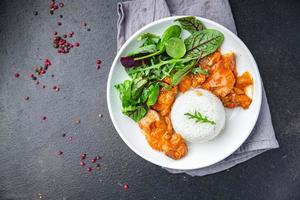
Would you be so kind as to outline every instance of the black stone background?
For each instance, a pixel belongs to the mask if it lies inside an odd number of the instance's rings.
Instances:
[[[246,1],[234,0],[230,1],[240,37],[250,49],[258,63],[269,101],[275,130],[280,144],[280,149],[272,150],[235,167],[227,171],[203,177],[192,177],[185,175],[173,175],[141,158],[131,151],[117,134],[110,120],[106,104],[106,82],[110,66],[116,53],[116,25],[117,19],[116,6],[117,0],[92,0],[84,1],[66,0],[64,8],[56,12],[54,16],[49,15],[49,1],[19,0],[1,0],[0,5],[0,185],[0,200],[31,199],[39,199],[38,193],[42,193],[42,199],[81,199],[138,199],[187,199],[201,199],[218,200],[222,199],[291,200],[300,199],[300,80],[300,61],[299,57],[300,47],[300,2],[296,0],[284,1],[262,0]],[[75,31],[74,38],[80,42],[80,47],[66,55],[58,56],[51,44],[51,38],[54,31],[64,32]],[[53,63],[42,82],[47,85],[46,89],[37,88],[26,76],[33,66],[42,64],[44,58],[49,58]],[[99,154],[104,157],[100,162],[102,170],[88,173],[79,166],[79,153],[84,150],[91,157]],[[104,61],[101,70],[95,70],[95,62],[98,57]],[[61,134],[73,135],[73,142],[67,142]],[[56,25],[60,12],[63,16],[61,28]],[[58,84],[61,90],[56,93],[51,89],[54,84]],[[129,189],[125,192],[122,187],[123,182],[129,182]],[[58,150],[62,150],[64,154],[60,159],[55,155]],[[89,33],[82,25],[83,20],[88,23]],[[41,123],[40,116],[46,114],[47,120]],[[13,75],[18,72],[22,75],[18,80]],[[29,101],[22,100],[25,95],[31,96]],[[80,118],[81,124],[74,123],[75,118]],[[39,12],[38,16],[32,15],[35,10]],[[98,117],[99,113],[103,114],[103,118]]]

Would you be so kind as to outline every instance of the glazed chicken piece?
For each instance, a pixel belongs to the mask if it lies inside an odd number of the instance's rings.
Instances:
[[[244,72],[242,75],[237,77],[236,87],[242,90],[245,90],[246,86],[247,88],[248,86],[253,84],[253,81],[251,76],[249,72]]]
[[[183,77],[178,85],[178,90],[183,93],[190,89],[192,85],[192,79],[190,75],[187,75]]]
[[[229,95],[226,96],[222,98],[221,99],[223,103],[223,105],[229,108],[233,108],[239,106],[243,107],[241,108],[247,109],[250,105],[252,101],[252,99],[247,96],[245,90],[248,86],[253,84],[253,81],[251,76],[249,72],[244,72],[241,76],[237,77],[237,80],[235,86]]]
[[[149,144],[153,149],[164,152],[168,156],[176,160],[181,158],[186,155],[188,150],[184,140],[179,134],[173,133],[173,129],[169,117],[163,117],[157,112],[151,109],[150,108],[146,116],[138,122],[139,127],[141,128]]]
[[[207,77],[203,74],[194,74],[196,75],[192,75],[192,85],[190,85],[194,88],[198,88],[197,87],[201,86],[201,84],[205,82],[206,78]]]
[[[217,51],[205,57],[198,62],[198,66],[202,68],[203,70],[207,70],[209,71],[211,67],[219,61],[221,60],[222,56],[220,52],[221,51]]]
[[[238,94],[233,92],[233,93],[230,94],[226,96],[221,98],[221,102],[222,101],[224,106],[230,108],[234,108],[240,106],[245,109],[247,109],[250,105],[252,101],[251,97],[250,99],[246,94]]]
[[[216,95],[220,97],[224,97],[230,93],[234,86],[236,81],[235,76],[233,71],[235,70],[235,61],[232,61],[236,58],[232,52],[229,56],[229,54],[225,56],[219,62],[212,66],[211,70],[210,75],[202,85],[203,88],[209,90]]]
[[[159,112],[163,116],[165,116],[169,114],[171,110],[171,107],[175,99],[175,97],[177,93],[177,87],[173,87],[169,90],[164,89],[166,88],[161,88],[160,93],[158,97],[157,102],[151,107],[155,110]]]

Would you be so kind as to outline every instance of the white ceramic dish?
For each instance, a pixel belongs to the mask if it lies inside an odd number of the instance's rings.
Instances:
[[[128,117],[122,114],[121,109],[121,103],[114,85],[121,82],[129,78],[119,60],[121,55],[122,57],[141,44],[135,40],[137,36],[144,32],[150,32],[160,35],[169,25],[174,24],[174,20],[182,16],[176,17],[170,17],[159,20],[149,24],[138,31],[131,37],[126,42],[119,51],[114,60],[110,71],[107,83],[107,102],[110,115],[113,123],[120,136],[127,145],[136,153],[143,158],[155,164],[165,167],[175,169],[187,170],[206,167],[221,161],[230,155],[240,147],[250,134],[256,123],[260,110],[262,94],[261,80],[257,65],[251,53],[242,41],[234,34],[222,25],[207,19],[198,17],[204,24],[208,28],[212,28],[221,31],[224,35],[225,39],[221,49],[222,54],[233,50],[236,54],[237,68],[238,74],[242,74],[245,71],[249,71],[253,78],[254,82],[252,97],[253,102],[247,110],[236,108],[232,110],[226,109],[226,123],[225,128],[220,135],[213,140],[203,144],[197,144],[187,143],[189,151],[186,156],[179,160],[173,160],[160,152],[153,150],[148,144],[136,123]]]

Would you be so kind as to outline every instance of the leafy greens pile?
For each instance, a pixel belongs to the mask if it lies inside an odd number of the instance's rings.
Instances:
[[[195,73],[201,73],[208,76],[208,71],[203,70],[196,66],[197,62],[202,58],[216,51],[222,44],[224,37],[222,33],[213,29],[206,29],[202,22],[192,16],[174,20],[181,25],[172,25],[165,30],[161,37],[151,33],[143,33],[136,40],[142,41],[142,45],[130,53],[125,57],[121,57],[120,62],[125,67],[126,71],[133,80],[126,80],[122,83],[115,85],[115,87],[118,91],[122,104],[122,112],[137,122],[145,116],[149,108],[155,104],[159,95],[160,87],[164,87],[168,89],[178,84],[184,76],[190,72]],[[185,39],[181,38],[182,30],[188,31],[191,34]],[[168,85],[162,81],[166,77],[170,77],[172,81],[170,85]]]

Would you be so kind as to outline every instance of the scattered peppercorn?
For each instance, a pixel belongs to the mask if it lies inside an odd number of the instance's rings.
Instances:
[[[86,154],[85,153],[81,153],[80,156],[81,160],[84,160],[86,158]]]
[[[91,31],[90,27],[89,29],[88,27],[87,31]]]
[[[84,161],[81,161],[80,164],[80,166],[84,166],[85,165]]]
[[[92,171],[92,168],[91,167],[87,167],[86,169],[88,172]]]
[[[97,170],[100,170],[101,166],[100,168],[100,164],[97,164],[96,167]]]
[[[29,100],[29,96],[25,96],[24,98],[25,100]]]
[[[63,18],[63,15],[59,15],[60,18]]]
[[[33,15],[37,16],[38,15],[38,11],[34,11],[33,14]]]
[[[60,26],[63,24],[61,22],[57,22],[57,25]]]
[[[100,119],[101,117],[102,119],[103,115],[101,113],[98,115]]]
[[[75,42],[74,45],[75,47],[79,47],[80,43],[79,45],[79,42]]]
[[[58,151],[57,154],[58,155],[62,155],[64,153],[62,151]]]
[[[63,7],[65,5],[63,3],[59,3],[59,7]]]
[[[91,162],[94,163],[96,162],[96,159],[92,159]]]
[[[128,183],[124,183],[123,186],[123,187],[126,191],[129,187]]]
[[[48,118],[46,116],[42,116],[42,120],[46,120]]]
[[[18,78],[20,77],[20,74],[19,73],[15,73],[15,77]]]
[[[62,137],[65,137],[67,135],[64,133],[63,132]]]

